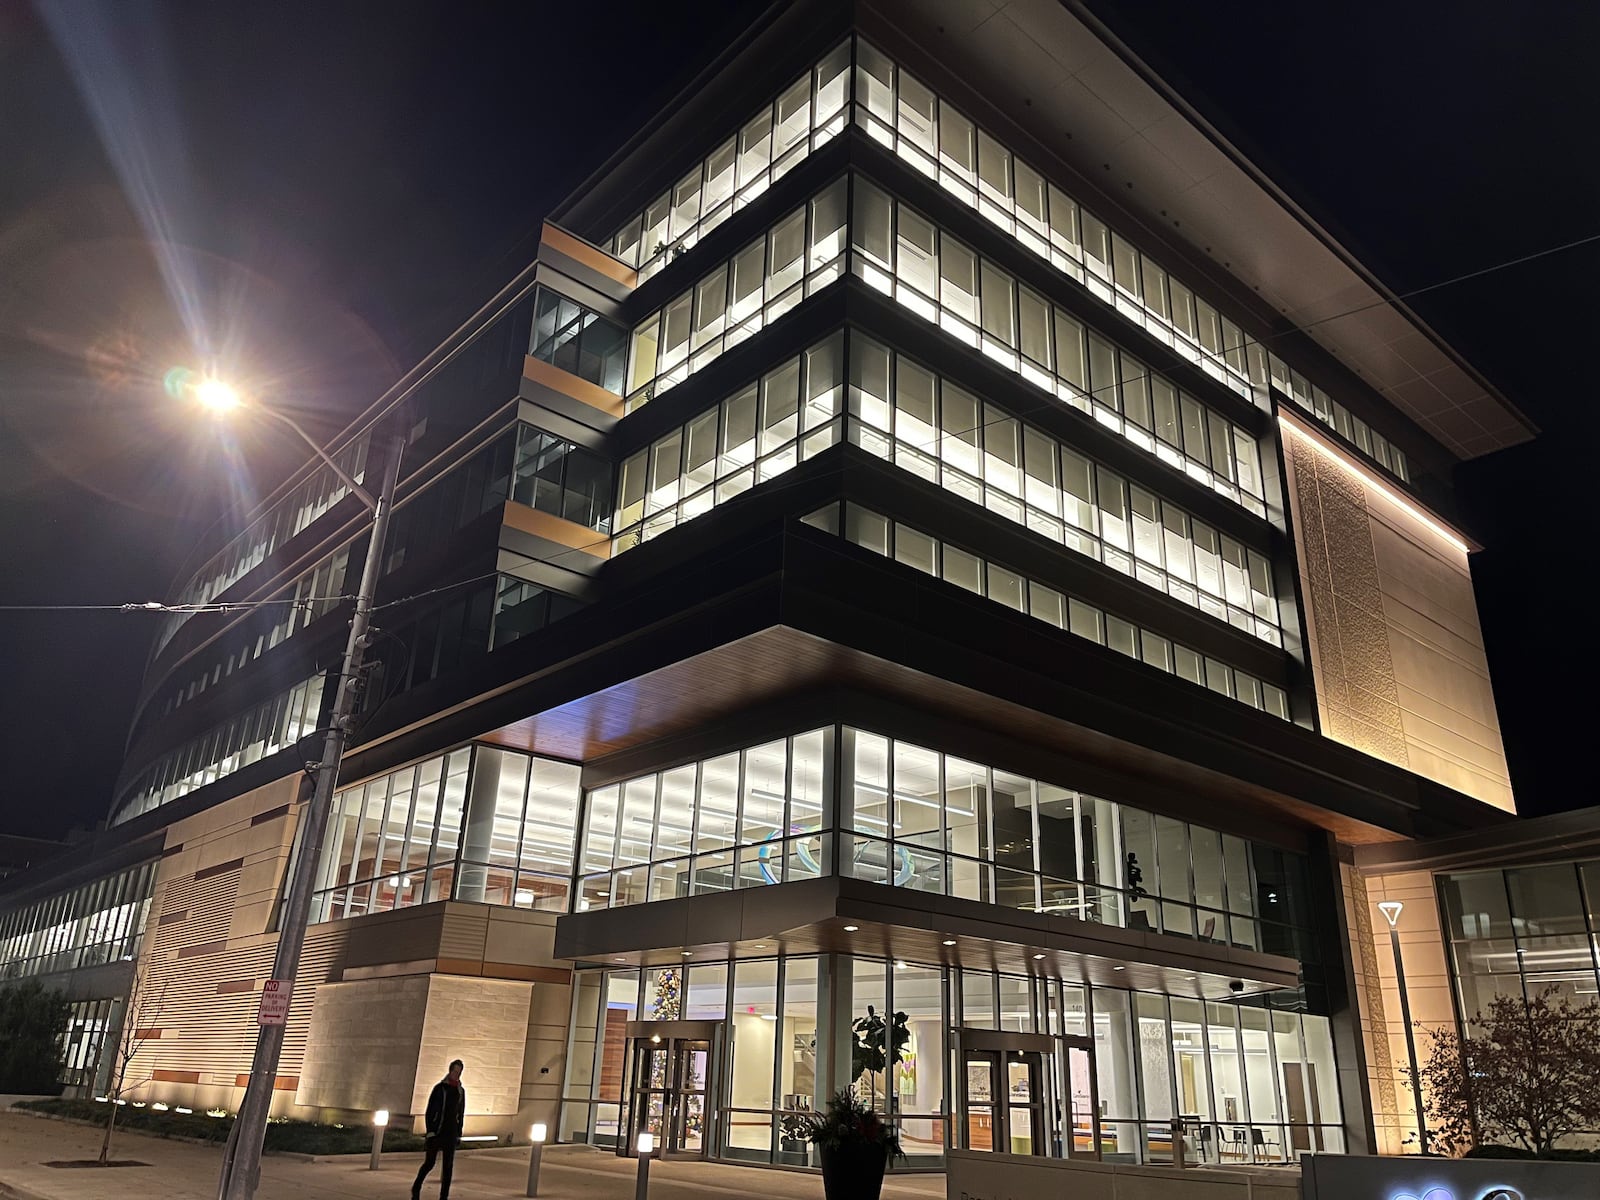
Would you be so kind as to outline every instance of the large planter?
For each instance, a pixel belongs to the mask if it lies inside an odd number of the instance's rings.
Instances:
[[[823,1145],[818,1148],[826,1200],[878,1200],[888,1159],[888,1147],[876,1144],[856,1143],[832,1147]]]

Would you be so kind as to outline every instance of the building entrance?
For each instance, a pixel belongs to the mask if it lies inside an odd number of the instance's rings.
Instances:
[[[661,1021],[657,1022],[630,1022],[627,1027],[628,1069],[625,1079],[626,1135],[617,1149],[620,1156],[636,1156],[640,1134],[651,1133],[657,1153],[664,1157],[705,1158],[712,1143],[715,1107],[710,1098],[716,1095],[715,1072],[723,1037],[722,1022]]]
[[[965,1149],[1024,1155],[1099,1157],[1092,1040],[1088,1039],[962,1028],[953,1031],[959,1068],[956,1144]]]

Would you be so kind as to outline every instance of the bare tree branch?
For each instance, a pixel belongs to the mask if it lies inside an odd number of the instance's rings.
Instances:
[[[1419,1069],[1423,1101],[1430,1125],[1427,1152],[1455,1155],[1485,1143],[1512,1144],[1539,1155],[1548,1154],[1561,1139],[1600,1128],[1600,1001],[1576,1006],[1560,988],[1551,987],[1528,999],[1504,995],[1493,998],[1486,1012],[1475,1013],[1466,1024],[1478,1032],[1464,1037],[1451,1030],[1424,1030],[1429,1043],[1425,1062]]]

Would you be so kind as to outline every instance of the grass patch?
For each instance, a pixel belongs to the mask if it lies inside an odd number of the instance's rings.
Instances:
[[[267,1151],[282,1151],[315,1155],[367,1154],[371,1150],[372,1132],[370,1125],[333,1126],[308,1122],[272,1120],[266,1128],[264,1147]],[[234,1116],[210,1117],[201,1112],[187,1113],[127,1105],[122,1107],[117,1118],[117,1128],[171,1137],[218,1143],[225,1142],[233,1126]],[[21,1102],[16,1108],[64,1118],[104,1125],[107,1117],[107,1104],[82,1099],[51,1099]],[[425,1145],[424,1137],[392,1126],[385,1131],[383,1146],[386,1152],[422,1151]],[[467,1143],[462,1149],[491,1147],[499,1142]]]

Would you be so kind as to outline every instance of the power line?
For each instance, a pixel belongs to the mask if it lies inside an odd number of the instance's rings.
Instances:
[[[251,611],[272,605],[301,605],[352,600],[350,595],[292,598],[201,604],[167,603],[155,601],[100,604],[0,604],[0,612],[107,612],[177,614],[189,615]],[[1469,271],[1452,277],[1353,307],[1250,340],[1260,345],[1337,320],[1479,278],[1486,275],[1600,241],[1598,232]],[[915,448],[929,450],[942,438],[966,436],[1015,418],[1058,408],[1062,402],[1053,395],[1048,402],[1037,403],[961,430],[940,430],[932,440]],[[503,574],[497,570],[375,605],[374,611],[394,607]],[[541,561],[554,564],[570,555],[587,553],[595,547],[609,543],[610,534],[580,546],[566,548]],[[1101,392],[1114,392],[1120,385],[1116,379],[1099,388],[1078,389],[1091,403]],[[1200,359],[1226,364],[1225,353],[1196,346]],[[764,494],[770,495],[780,489],[768,488]]]
[[[1383,298],[1294,327],[1284,333],[1303,332],[1322,324],[1379,307],[1390,307],[1397,301],[1404,300],[1477,278],[1495,272],[1600,241],[1600,234],[1592,234],[1555,246],[1549,247],[1397,294],[1391,298]],[[1275,338],[1284,334],[1268,335]]]
[[[344,595],[289,598],[272,598],[257,600],[203,604],[166,603],[156,601],[92,604],[0,604],[0,612],[91,612],[98,611],[131,613],[184,614],[223,613],[252,610],[270,606],[305,606],[316,603],[341,601],[354,598]]]

